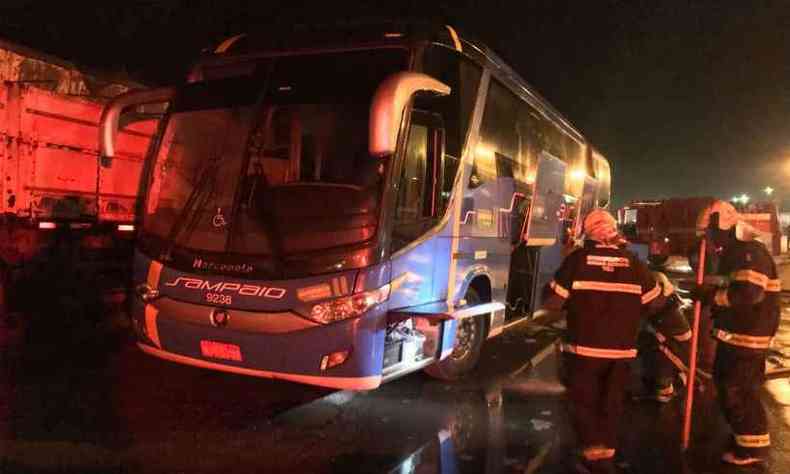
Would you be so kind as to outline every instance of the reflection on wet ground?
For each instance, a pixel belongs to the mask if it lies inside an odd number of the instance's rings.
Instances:
[[[237,376],[175,365],[145,356],[134,347],[121,318],[115,318],[86,330],[73,324],[54,323],[57,331],[0,327],[0,472],[247,473],[358,473],[429,474],[556,473],[573,472],[575,443],[562,386],[557,380],[557,359],[553,344],[558,329],[523,325],[486,345],[479,370],[465,381],[448,385],[417,373],[367,393],[333,392],[292,384]],[[695,399],[695,425],[691,451],[684,456],[679,449],[683,400],[661,405],[650,402],[629,402],[622,424],[618,466],[623,472],[654,473],[742,472],[722,467],[718,459],[728,437],[710,386]],[[758,472],[790,472],[790,441],[786,432],[790,423],[790,385],[787,378],[775,378],[766,385],[774,447],[767,467]],[[628,390],[640,391],[638,373]],[[48,321],[41,315],[31,321]],[[56,307],[47,317],[59,314]]]

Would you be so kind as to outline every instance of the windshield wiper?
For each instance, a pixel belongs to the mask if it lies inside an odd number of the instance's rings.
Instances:
[[[244,183],[244,179],[247,175],[249,166],[251,160],[250,145],[262,118],[254,119],[248,135],[238,183],[233,199],[230,212],[230,223],[228,227],[224,250],[229,251],[233,248],[233,242],[237,228],[236,224],[237,218],[241,208],[241,200]],[[265,99],[267,95],[270,82],[274,69],[275,59],[268,66],[260,91],[257,96],[253,109],[257,114],[261,110]],[[264,134],[264,148],[267,140]]]
[[[162,258],[167,261],[171,259],[172,252],[176,244],[176,240],[184,227],[182,227],[185,222],[191,216],[189,228],[194,229],[195,220],[195,216],[199,215],[200,205],[195,205],[199,200],[204,201],[206,199],[200,199],[212,194],[216,182],[219,159],[212,159],[200,175],[196,183],[187,199],[181,212],[178,216],[173,224],[167,237],[168,247]],[[211,192],[206,192],[207,188]]]

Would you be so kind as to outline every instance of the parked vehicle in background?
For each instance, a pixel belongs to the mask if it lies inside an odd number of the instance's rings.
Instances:
[[[618,221],[623,232],[630,241],[647,245],[648,249],[648,259],[652,265],[661,266],[667,262],[670,256],[679,256],[686,257],[697,244],[696,225],[697,215],[715,199],[710,197],[696,197],[694,198],[674,198],[662,200],[636,201],[632,202],[618,210]]]
[[[139,292],[131,314],[141,350],[163,359],[211,369],[345,389],[371,389],[388,380],[424,368],[439,378],[456,379],[474,368],[485,340],[530,317],[569,243],[579,236],[581,219],[593,208],[608,205],[610,197],[610,164],[568,122],[489,49],[460,37],[451,27],[430,30],[390,29],[281,37],[236,36],[223,43],[197,65],[183,86],[120,96],[104,111],[102,148],[107,163],[116,163],[116,124],[139,105],[166,102],[168,106],[147,159],[138,221],[134,278]]]
[[[780,223],[779,216],[779,211],[777,203],[772,201],[759,201],[740,206],[736,205],[744,220],[747,223],[755,230],[757,239],[761,241],[773,255],[779,255],[782,251],[782,239],[783,229]]]
[[[648,245],[648,259],[654,265],[663,266],[671,256],[686,257],[698,244],[696,233],[696,219],[700,212],[715,200],[711,197],[694,197],[657,200],[634,201],[618,210],[618,221],[624,234],[633,242]],[[781,240],[782,230],[780,226],[777,205],[773,202],[756,202],[745,205],[734,203],[741,214],[744,223],[748,225],[758,240],[764,243],[775,256],[781,252]]]
[[[123,285],[122,279],[130,270],[134,210],[145,151],[153,131],[149,124],[134,125],[120,133],[120,150],[114,168],[99,167],[98,140],[98,124],[103,106],[112,95],[127,91],[131,84],[105,82],[83,74],[73,65],[0,41],[0,177],[0,314],[5,313],[10,290],[23,274],[26,267],[66,238],[76,251],[72,262],[84,265],[94,264],[96,271],[115,274],[116,286]]]

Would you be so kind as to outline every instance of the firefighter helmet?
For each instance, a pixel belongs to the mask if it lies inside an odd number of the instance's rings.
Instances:
[[[663,296],[667,297],[674,292],[674,287],[666,275],[662,272],[654,271],[652,274],[657,283],[661,286],[662,290]]]
[[[611,241],[618,236],[617,223],[615,219],[608,211],[601,209],[595,209],[588,214],[584,221],[583,229],[588,239],[603,242]]]
[[[715,214],[719,214],[718,225],[719,230],[729,230],[738,224],[740,217],[739,213],[732,204],[720,200],[716,200],[702,211],[698,217],[696,226],[698,232],[703,232],[710,226],[711,216]]]

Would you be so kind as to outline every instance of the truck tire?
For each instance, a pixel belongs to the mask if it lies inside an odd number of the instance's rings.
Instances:
[[[483,343],[486,338],[486,319],[488,314],[463,319],[459,322],[456,331],[455,345],[451,354],[443,360],[426,367],[425,372],[435,378],[447,381],[452,381],[460,379],[474,369],[479,359]],[[480,303],[481,299],[478,294],[473,288],[469,288],[465,297],[468,305],[472,306]]]

